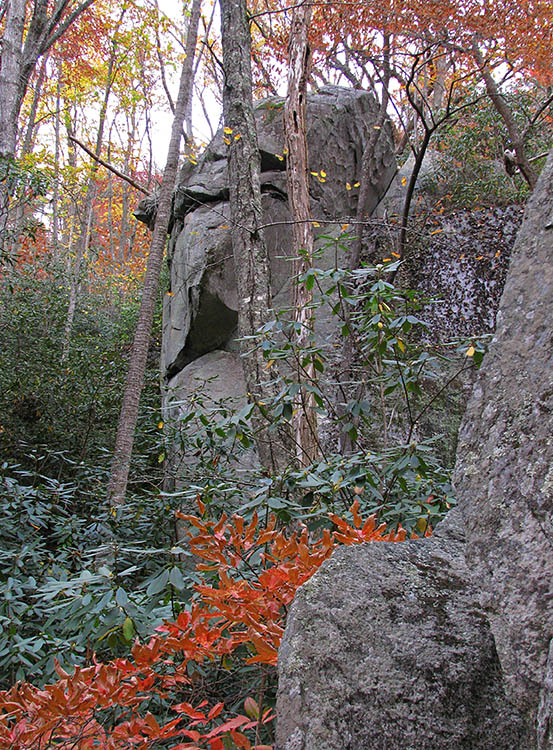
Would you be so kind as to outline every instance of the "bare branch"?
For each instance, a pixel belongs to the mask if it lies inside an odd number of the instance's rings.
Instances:
[[[86,152],[92,159],[129,184],[144,194],[149,195],[150,191],[145,187],[134,180],[134,179],[123,173],[98,156],[84,144],[72,135],[68,135],[68,138]]]

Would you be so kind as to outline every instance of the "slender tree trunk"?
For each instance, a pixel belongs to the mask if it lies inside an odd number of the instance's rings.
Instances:
[[[57,259],[59,255],[59,235],[60,223],[59,219],[60,197],[60,167],[61,145],[60,121],[61,117],[60,107],[61,103],[61,88],[62,64],[60,60],[58,67],[56,93],[55,134],[54,184],[53,185],[53,206],[52,229],[52,245],[55,258]]]
[[[473,56],[479,68],[485,84],[487,93],[496,110],[503,120],[506,127],[516,155],[516,164],[532,191],[537,181],[537,175],[530,163],[525,151],[523,134],[521,133],[507,104],[504,98],[499,91],[497,86],[484,59],[476,42],[474,42],[472,50]]]
[[[63,115],[67,141],[67,159],[68,173],[66,194],[74,197],[77,193],[77,155],[75,142],[72,139],[75,135],[76,116],[72,116],[70,105],[68,100],[64,97]],[[69,198],[64,217],[64,223],[62,239],[62,245],[66,250],[72,246],[76,227],[78,223],[78,209],[76,201]],[[66,252],[65,265],[68,276],[71,270],[70,254]]]
[[[25,18],[25,0],[9,0],[7,5],[6,20],[1,43],[0,70],[0,161],[9,160],[15,156],[17,122],[21,103],[19,90],[20,84],[21,51]],[[4,246],[8,233],[10,196],[6,181],[1,181],[0,186],[0,262],[3,255]]]
[[[45,55],[42,60],[33,94],[33,97],[28,117],[27,127],[26,127],[24,140],[21,149],[21,156],[32,152],[35,133],[36,117],[39,103],[41,98],[43,85],[46,75],[46,69],[48,61],[48,55]]]
[[[23,36],[25,20],[25,12],[26,0],[8,0],[6,19],[2,40],[0,74],[0,157],[13,157],[15,153],[18,115],[21,104],[20,89],[20,82]]]
[[[30,19],[26,27],[25,15],[27,0],[4,0],[5,23],[0,46],[0,160],[15,158],[19,114],[30,77],[40,56],[45,54],[79,16],[95,0],[84,0],[70,13],[63,17],[70,0],[59,0],[48,17],[48,0],[34,0],[30,5]],[[6,182],[0,182],[0,260],[3,254],[3,248],[8,226],[10,197]]]
[[[58,0],[49,17],[49,3],[45,0],[34,0],[30,5],[30,18],[24,40],[26,0],[6,0],[6,18],[0,51],[0,156],[14,156],[17,136],[19,114],[30,77],[40,56],[45,54],[94,0],[83,0],[72,12],[65,14],[70,0]]]
[[[385,137],[386,130],[384,126],[388,118],[389,88],[391,75],[390,70],[390,35],[384,34],[382,90],[382,99],[377,120],[369,131],[361,162],[360,185],[356,215],[358,234],[350,258],[349,267],[356,270],[360,265],[365,232],[363,222],[367,221],[369,215],[374,209],[374,202],[371,206],[371,198],[374,194],[373,186],[378,176],[375,172],[375,154],[380,138]]]
[[[160,188],[157,211],[144,282],[141,305],[130,358],[126,384],[118,427],[107,494],[109,502],[114,506],[123,504],[126,492],[140,399],[142,390],[155,308],[171,210],[172,198],[178,171],[180,144],[189,91],[193,83],[193,63],[201,5],[201,0],[193,0],[186,44],[187,56],[183,65],[166,163]]]
[[[308,41],[308,31],[312,8],[305,1],[293,11],[289,43],[289,63],[288,90],[284,114],[285,133],[288,152],[287,159],[287,183],[289,203],[294,224],[294,253],[296,257],[293,267],[293,275],[296,280],[312,267],[313,241],[313,229],[311,219],[308,177],[309,173],[306,131],[306,114],[307,80],[309,74],[310,56]],[[297,395],[292,422],[297,461],[305,467],[317,459],[318,452],[318,432],[314,398],[312,393],[301,389]],[[295,343],[299,350],[297,369],[298,382],[315,383],[316,373],[312,360],[302,367],[302,353],[311,343],[314,322],[312,289],[308,289],[306,282],[294,285],[294,318],[300,327]]]
[[[251,41],[245,0],[220,0],[224,73],[223,102],[224,120],[228,135],[228,163],[232,243],[238,292],[238,328],[240,337],[251,336],[268,321],[272,302],[270,283],[270,270],[263,232],[259,228],[262,223],[262,209],[259,177],[260,159],[252,100],[251,67]],[[275,394],[271,373],[261,351],[258,349],[242,359],[245,378],[250,399],[261,408],[251,416],[259,458],[266,471],[275,472],[279,467],[282,447],[275,435],[269,432],[267,422],[263,415],[262,403]],[[250,348],[250,344],[242,340],[241,345],[243,354]]]
[[[362,254],[367,235],[365,225],[376,206],[370,201],[374,195],[374,185],[378,179],[378,174],[375,174],[375,155],[380,139],[386,137],[385,123],[388,117],[387,110],[389,101],[390,67],[390,34],[383,34],[383,57],[382,98],[377,120],[368,132],[367,141],[363,152],[359,179],[360,185],[356,214],[357,235],[348,260],[349,269],[354,270],[360,267]],[[346,402],[353,398],[358,387],[355,383],[354,359],[355,355],[353,332],[350,330],[350,334],[343,340],[342,355],[342,376],[341,389],[344,402],[337,405],[337,415],[346,422]],[[340,436],[339,444],[341,452],[348,453],[353,449],[353,443],[348,433],[343,432]],[[349,308],[345,307],[343,311],[346,326],[351,329],[351,318]],[[370,237],[367,243],[371,242],[374,248],[374,241]],[[371,257],[370,261],[375,262],[377,258]],[[354,424],[359,420],[352,419]],[[370,254],[374,256],[374,251]]]
[[[93,160],[90,166],[83,209],[80,224],[80,231],[76,246],[75,258],[72,269],[68,308],[64,332],[62,361],[68,357],[79,290],[82,265],[88,249],[93,213],[94,202],[96,195],[96,175],[98,171],[98,162]],[[108,104],[114,79],[113,72],[116,54],[116,46],[114,42],[108,66],[104,98],[101,108],[94,155],[100,156],[102,148]]]

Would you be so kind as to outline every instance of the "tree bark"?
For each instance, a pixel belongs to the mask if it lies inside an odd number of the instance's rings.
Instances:
[[[516,165],[532,191],[537,183],[537,174],[531,165],[526,153],[524,143],[524,136],[520,131],[508,106],[505,100],[501,94],[490,72],[488,65],[484,59],[476,42],[472,46],[472,54],[479,68],[486,87],[486,91],[494,107],[503,120],[507,129],[516,157]]]
[[[305,1],[293,11],[289,43],[289,63],[288,90],[284,113],[284,120],[287,149],[287,179],[288,197],[293,221],[294,239],[294,253],[293,276],[296,280],[312,268],[313,240],[313,230],[310,210],[308,152],[306,133],[306,114],[307,80],[309,74],[310,56],[308,41],[308,31],[312,8]],[[297,459],[300,465],[306,466],[315,461],[318,455],[318,432],[314,398],[311,392],[300,389],[297,395],[292,421],[293,433]],[[314,323],[312,290],[308,289],[305,282],[296,282],[294,289],[294,320],[300,326],[295,343],[298,349],[297,370],[298,383],[315,383],[316,373],[312,359],[302,366],[303,352],[311,343]]]
[[[79,16],[95,0],[84,0],[62,21],[70,0],[59,0],[48,17],[48,0],[34,0],[30,21],[24,39],[26,0],[6,0],[5,9],[5,22],[0,49],[0,160],[15,158],[19,115],[30,77],[40,56],[45,54]],[[9,219],[10,194],[4,183],[0,183],[0,255],[2,252]]]
[[[89,170],[89,174],[80,224],[80,230],[76,245],[75,258],[71,272],[71,278],[68,307],[64,332],[62,362],[68,357],[80,283],[81,268],[88,249],[94,203],[97,188],[96,183],[96,176],[98,169],[98,162],[94,159]],[[112,86],[114,80],[113,71],[117,48],[114,40],[112,47],[112,52],[108,64],[104,98],[101,108],[98,127],[94,155],[99,158],[102,149],[107,109]]]
[[[244,0],[221,0],[223,60],[224,67],[223,108],[228,146],[228,164],[230,195],[231,233],[239,301],[238,326],[243,354],[252,347],[243,338],[252,335],[268,321],[272,302],[270,284],[270,271],[265,240],[260,226],[262,222],[262,210],[259,178],[260,160],[252,100],[251,67],[251,41]],[[249,399],[261,408],[251,416],[259,458],[266,470],[273,472],[278,471],[282,447],[268,429],[268,423],[263,414],[263,402],[275,392],[270,371],[261,350],[257,349],[242,360]]]
[[[182,69],[167,158],[159,193],[158,205],[146,270],[141,305],[130,358],[126,384],[119,420],[107,494],[112,506],[122,505],[125,498],[140,400],[143,384],[159,282],[171,211],[172,198],[178,171],[180,144],[189,92],[193,83],[193,66],[201,4],[201,0],[193,0],[186,44],[186,57]]]
[[[48,0],[34,0],[31,17],[24,42],[25,14],[26,0],[7,0],[6,20],[0,55],[0,156],[14,156],[16,145],[18,117],[30,77],[40,56],[46,53],[71,25],[95,0],[84,0],[62,20],[70,4],[70,0],[59,0],[48,16]]]

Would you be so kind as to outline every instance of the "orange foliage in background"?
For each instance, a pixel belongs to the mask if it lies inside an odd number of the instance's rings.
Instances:
[[[336,515],[329,515],[335,527],[312,540],[306,528],[290,534],[277,528],[274,516],[263,526],[255,513],[249,524],[239,515],[230,519],[223,515],[217,522],[204,519],[205,508],[199,500],[200,517],[176,513],[190,524],[188,533],[190,550],[202,560],[196,565],[204,581],[194,586],[197,595],[189,609],[180,613],[175,622],[166,622],[146,643],[134,642],[129,659],[120,658],[106,664],[95,662],[87,668],[76,668],[71,676],[58,667],[59,681],[42,689],[23,682],[0,694],[0,750],[28,750],[53,746],[62,750],[113,750],[127,748],[146,750],[158,741],[175,738],[172,750],[225,750],[224,738],[231,739],[235,748],[265,750],[271,746],[254,744],[244,732],[265,726],[275,715],[248,695],[244,702],[245,714],[231,715],[220,701],[210,707],[205,699],[195,706],[185,699],[191,697],[191,665],[232,657],[239,664],[259,663],[274,669],[288,608],[299,586],[310,578],[337,546],[379,541],[396,542],[406,539],[405,530],[387,531],[384,525],[376,526],[375,517],[361,518],[357,499],[351,507],[352,524]],[[147,708],[153,700],[178,716],[161,723]]]

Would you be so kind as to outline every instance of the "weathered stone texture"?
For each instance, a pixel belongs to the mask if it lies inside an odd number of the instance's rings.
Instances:
[[[479,376],[461,428],[455,476],[460,508],[453,510],[431,539],[394,545],[376,544],[339,550],[299,592],[292,606],[280,653],[277,740],[277,750],[381,750],[441,749],[550,750],[553,746],[553,284],[553,151],[529,204],[516,243],[501,303],[496,334]]]
[[[525,746],[524,727],[506,699],[501,678],[501,672],[489,626],[469,583],[461,542],[450,536],[437,534],[430,539],[400,544],[377,543],[340,549],[299,591],[292,606],[279,657],[279,681],[277,750],[490,750],[520,750]]]
[[[547,163],[525,213],[524,222],[516,243],[498,315],[496,333],[470,401],[460,434],[455,482],[467,531],[467,560],[481,591],[481,600],[491,624],[509,695],[534,720],[541,704],[539,748],[553,747],[553,717],[551,713],[553,664],[550,654],[553,626],[553,228],[546,228],[553,218],[553,153]]]
[[[173,210],[174,227],[169,252],[171,294],[164,299],[164,323],[162,357],[162,372],[168,380],[193,360],[214,349],[229,347],[235,336],[238,305],[235,270],[230,235],[229,191],[224,134],[221,130],[210,144],[199,165],[183,178],[176,191]],[[377,103],[369,93],[329,86],[307,99],[308,141],[311,171],[327,173],[325,178],[310,177],[311,214],[321,223],[320,234],[333,230],[323,223],[355,214],[356,190],[347,190],[346,183],[355,183],[369,125],[377,116]],[[255,112],[261,163],[260,177],[265,237],[270,263],[272,293],[277,307],[290,304],[290,258],[293,246],[287,198],[282,115],[284,100],[276,97],[259,102]],[[380,147],[375,157],[375,174],[379,176],[372,190],[371,208],[376,205],[388,187],[396,169],[390,122],[385,124],[388,137],[379,140]]]

